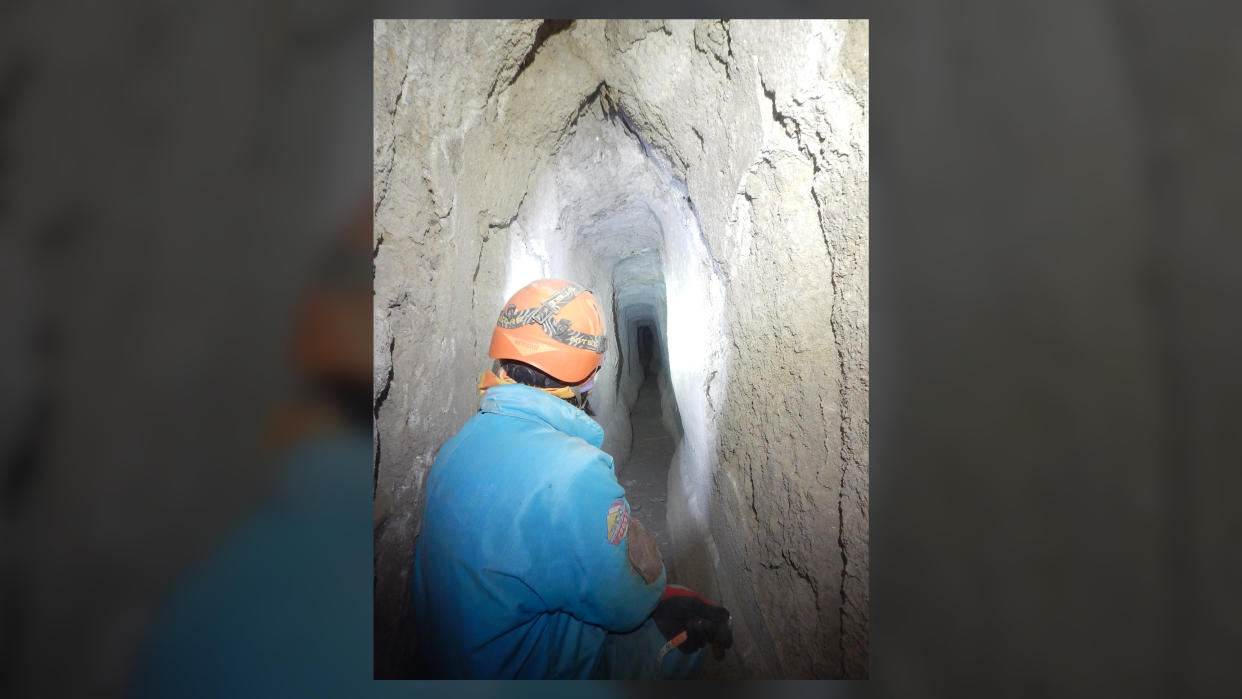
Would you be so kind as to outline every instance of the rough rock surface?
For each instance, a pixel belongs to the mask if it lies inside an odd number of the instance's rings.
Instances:
[[[664,420],[682,431],[669,473],[667,522],[678,580],[729,606],[734,614],[736,649],[708,666],[711,677],[866,678],[868,671],[868,31],[866,22],[573,21],[571,22],[378,21],[375,25],[375,494],[376,660],[378,676],[401,676],[412,644],[406,601],[409,554],[418,529],[424,480],[438,449],[477,409],[476,384],[496,315],[505,297],[535,276],[564,276],[591,287],[602,301],[613,340],[592,402],[621,475],[630,449],[629,411],[641,386],[633,330],[647,324],[663,337]]]

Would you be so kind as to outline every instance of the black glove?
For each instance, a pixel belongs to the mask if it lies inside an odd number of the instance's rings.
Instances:
[[[652,614],[653,619],[664,637],[672,641],[680,632],[686,631],[686,639],[677,646],[683,653],[689,654],[701,649],[707,642],[725,650],[732,646],[731,615],[725,607],[713,605],[686,587],[667,585],[663,596]]]

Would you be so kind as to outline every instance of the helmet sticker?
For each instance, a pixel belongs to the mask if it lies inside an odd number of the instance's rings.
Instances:
[[[501,312],[497,322],[498,327],[512,329],[528,325],[539,325],[550,338],[569,346],[603,354],[606,348],[606,339],[604,335],[594,335],[571,329],[570,321],[553,317],[569,302],[586,289],[576,284],[569,283],[537,306],[519,311],[514,304],[507,305]]]

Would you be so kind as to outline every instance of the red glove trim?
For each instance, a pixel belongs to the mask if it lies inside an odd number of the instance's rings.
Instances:
[[[682,596],[690,596],[696,598],[704,603],[712,606],[716,606],[692,590],[683,586],[671,584],[667,584],[662,595],[661,600]]]

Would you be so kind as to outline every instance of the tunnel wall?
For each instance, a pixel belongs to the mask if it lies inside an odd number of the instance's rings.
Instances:
[[[668,524],[681,581],[731,607],[739,643],[708,669],[716,677],[863,677],[867,676],[868,580],[867,232],[868,80],[866,22],[711,22],[577,21],[566,27],[539,22],[375,22],[375,467],[376,663],[379,676],[399,674],[411,647],[406,601],[409,556],[418,526],[425,477],[439,447],[477,410],[476,385],[498,309],[510,293],[537,275],[570,276],[599,294],[610,329],[653,319],[667,338],[668,383],[684,433],[669,475]],[[611,351],[601,374],[598,419],[607,431],[605,446],[623,469],[629,436],[627,406],[636,387]],[[645,254],[659,270],[666,298],[642,292],[633,276],[617,291],[616,262]],[[613,307],[614,294],[646,297]]]

